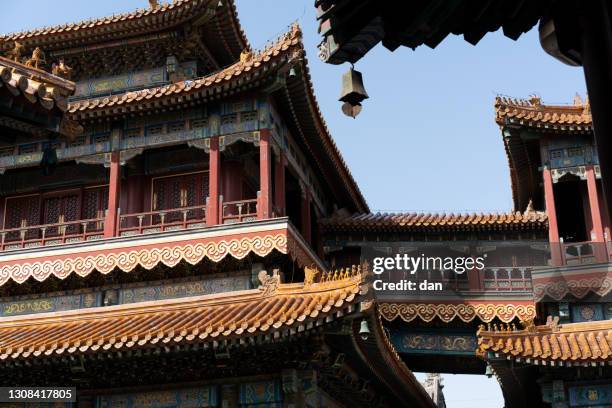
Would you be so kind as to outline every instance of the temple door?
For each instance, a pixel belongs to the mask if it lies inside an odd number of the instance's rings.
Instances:
[[[156,211],[160,211],[165,210],[165,223],[174,222],[183,220],[184,214],[182,208],[199,206],[203,206],[206,202],[206,197],[208,193],[208,173],[203,172],[177,176],[159,178],[154,181],[153,208]],[[203,210],[196,210],[192,209],[187,212],[187,219],[204,218]],[[159,223],[161,220],[159,216],[154,217],[154,223]]]
[[[88,188],[84,190],[83,197],[83,204],[82,219],[102,219],[99,221],[92,221],[87,224],[87,232],[99,231],[103,231],[104,227],[104,221],[105,213],[108,207],[108,189],[107,185],[102,187]]]
[[[78,193],[60,196],[55,196],[44,199],[43,204],[43,223],[47,225],[52,224],[62,224],[71,221],[75,221],[79,219],[80,211],[80,198]],[[46,228],[46,236],[51,237],[55,236],[72,235],[78,233],[79,229],[79,224],[72,224],[67,226],[63,225]]]
[[[27,196],[7,199],[6,203],[5,222],[5,229],[25,228],[31,226],[40,225],[40,197],[37,195],[33,196]],[[36,239],[39,235],[39,231],[35,230],[27,230],[24,234],[24,239]],[[23,234],[19,232],[12,232],[6,235],[6,240],[20,240]]]

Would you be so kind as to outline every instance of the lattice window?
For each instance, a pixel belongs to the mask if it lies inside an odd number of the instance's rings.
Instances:
[[[189,122],[191,123],[191,127],[192,129],[205,128],[208,126],[208,119],[196,119]]]
[[[168,125],[168,131],[169,133],[178,132],[185,130],[185,122],[175,122]]]
[[[5,228],[8,229],[19,228],[38,225],[40,224],[40,196],[27,196],[25,197],[9,198],[6,202],[6,209]],[[38,231],[34,230],[29,230],[25,236],[26,239],[32,239],[38,237]],[[18,231],[7,235],[7,240],[11,240],[20,239],[21,235]]]
[[[205,205],[208,192],[208,173],[197,173],[159,178],[154,181],[153,206],[154,210],[170,210]],[[168,211],[165,220],[167,222],[172,222],[182,220],[183,216],[182,211]],[[188,213],[189,218],[196,216],[202,212],[193,210]]]
[[[568,157],[579,157],[584,155],[584,148],[582,147],[571,147],[567,149],[568,155]]]
[[[556,159],[561,159],[563,156],[563,149],[557,149],[555,150],[551,150],[550,153],[550,158],[551,160]]]
[[[221,124],[224,125],[231,125],[236,123],[237,121],[237,114],[230,114],[228,115],[224,115],[221,120]]]
[[[86,137],[83,135],[76,137],[73,141],[69,142],[68,141],[67,147],[76,147],[81,146],[86,144]]]
[[[105,212],[108,207],[108,186],[102,187],[84,189],[82,219],[99,219],[105,217]],[[93,222],[87,224],[87,231],[99,231],[103,229],[103,221]]]
[[[163,133],[163,125],[153,125],[155,126],[151,126],[147,127],[146,131],[146,135],[149,136],[153,136],[158,135]]]
[[[246,112],[241,114],[241,121],[256,121],[258,117],[258,112],[256,111],[252,111],[250,112]]]
[[[92,139],[93,143],[95,144],[106,143],[110,141],[110,133],[105,133],[103,134],[98,134],[93,136]]]
[[[71,195],[57,196],[48,198],[44,200],[43,207],[43,224],[62,224],[71,221],[75,221],[79,219],[80,215],[80,198],[79,194],[69,194]],[[78,224],[70,224],[72,225],[47,228],[47,236],[69,234],[73,234],[78,232],[79,228]]]
[[[141,135],[141,129],[139,128],[133,128],[125,130],[124,135],[125,138],[133,138],[140,137]]]

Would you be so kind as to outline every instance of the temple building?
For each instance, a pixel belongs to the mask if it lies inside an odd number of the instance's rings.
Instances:
[[[141,408],[148,407],[435,407],[431,399],[394,350],[375,307],[366,279],[367,269],[358,263],[332,270],[324,260],[318,222],[340,207],[356,213],[369,210],[327,129],[314,96],[299,27],[294,26],[262,50],[253,50],[242,32],[232,0],[179,0],[169,3],[150,1],[150,7],[125,14],[0,36],[0,86],[0,213],[0,380],[4,386],[71,386],[77,388],[77,402],[60,406]]]
[[[514,204],[511,212],[486,214],[372,214],[330,134],[315,99],[300,29],[295,25],[260,51],[251,48],[241,28],[233,0],[180,0],[164,3],[151,0],[149,8],[114,16],[0,36],[0,272],[0,382],[5,386],[69,386],[77,388],[77,402],[57,406],[94,408],[425,407],[445,406],[440,376],[431,375],[423,387],[412,372],[486,374],[498,379],[508,407],[610,407],[612,336],[610,227],[589,102],[578,98],[572,106],[548,106],[535,97],[525,101],[499,97],[494,104],[509,163]],[[386,251],[397,245],[409,252],[446,244],[456,255],[488,258],[483,271],[469,266],[464,273],[433,269],[420,271],[428,281],[445,283],[444,292],[374,293],[372,272],[365,253],[371,248]]]
[[[534,197],[535,206],[546,209],[549,221],[548,230],[550,249],[550,259],[545,267],[535,268],[532,273],[533,297],[538,307],[538,318],[534,321],[526,321],[520,326],[480,326],[478,333],[478,353],[490,366],[502,385],[508,407],[521,406],[580,407],[606,407],[612,405],[612,353],[612,302],[610,295],[612,276],[612,244],[597,152],[594,146],[592,121],[589,101],[576,96],[573,105],[565,106],[544,105],[538,97],[523,100],[496,98],[496,120],[501,128],[511,168],[515,204],[522,204],[529,197]],[[534,405],[532,395],[540,395],[542,405]]]

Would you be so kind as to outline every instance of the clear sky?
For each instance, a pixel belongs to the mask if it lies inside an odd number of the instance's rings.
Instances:
[[[494,98],[497,93],[523,98],[535,93],[548,103],[571,103],[575,94],[586,95],[582,69],[562,65],[544,53],[539,45],[536,29],[515,42],[498,33],[489,34],[475,48],[459,37],[449,37],[435,49],[420,48],[415,51],[403,48],[391,53],[380,45],[355,65],[362,72],[370,99],[365,101],[362,113],[355,121],[340,112],[339,96],[341,75],[349,66],[331,66],[318,60],[316,47],[319,41],[313,0],[237,0],[240,19],[252,45],[259,48],[285,30],[292,21],[300,20],[317,97],[332,134],[372,210],[451,212],[479,211],[507,211],[512,209],[508,167],[500,132],[494,121]],[[3,2],[0,18],[0,32],[9,32],[112,14],[148,6],[147,0],[24,0],[16,2]],[[504,406],[495,380],[480,376],[447,376],[445,392],[449,408],[494,408]]]

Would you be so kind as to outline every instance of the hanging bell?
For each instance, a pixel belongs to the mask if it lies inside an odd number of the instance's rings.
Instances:
[[[368,323],[366,319],[364,319],[361,321],[359,333],[362,339],[365,341],[368,339],[370,334],[371,334],[370,330],[368,326]]]
[[[289,73],[289,77],[292,78],[296,77],[297,75],[296,71],[294,67],[291,67]]]
[[[362,111],[361,102],[369,97],[364,87],[363,83],[362,74],[351,67],[343,76],[342,83],[342,92],[339,100],[344,103],[342,107],[343,114],[354,118]]]

